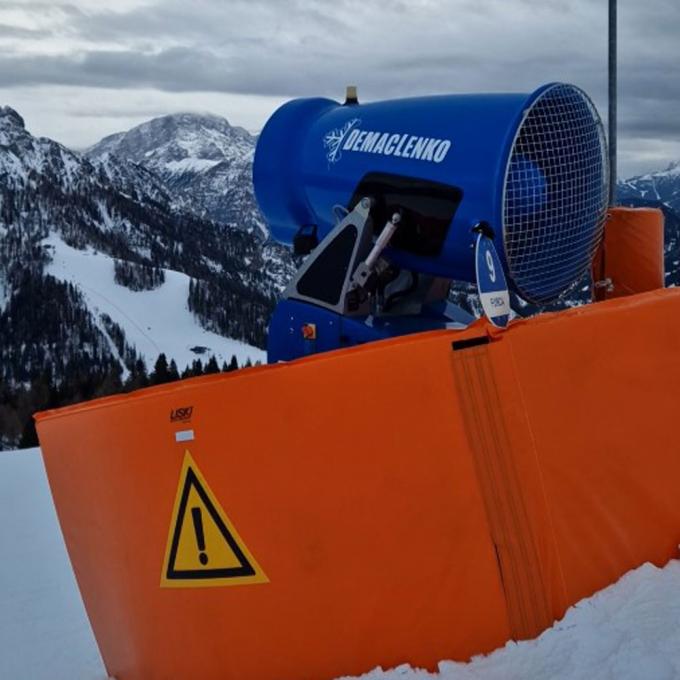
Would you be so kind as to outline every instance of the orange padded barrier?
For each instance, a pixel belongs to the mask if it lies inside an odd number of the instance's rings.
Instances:
[[[407,662],[432,669],[441,658],[465,659],[502,645],[508,639],[535,636],[574,603],[647,560],[661,565],[675,555],[680,538],[680,447],[676,438],[680,368],[680,290],[663,290],[514,323],[503,333],[480,322],[465,331],[421,334],[317,356],[287,364],[195,379],[39,415],[38,428],[53,494],[76,576],[109,673],[119,680],[158,680],[172,677],[217,680],[322,680]]]
[[[597,300],[615,298],[658,289],[664,287],[664,218],[662,211],[654,208],[637,208],[615,207],[609,210],[602,244],[594,260],[593,277],[595,281],[611,280],[611,285],[596,288],[595,295]]]

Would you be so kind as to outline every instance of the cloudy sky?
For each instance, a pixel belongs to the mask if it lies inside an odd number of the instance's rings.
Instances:
[[[49,136],[75,148],[85,148],[106,134],[126,129],[153,116],[180,111],[211,111],[251,130],[259,130],[275,107],[291,97],[318,95],[342,97],[345,84],[357,83],[361,100],[431,93],[489,91],[530,91],[543,82],[558,80],[573,82],[588,91],[606,116],[607,0],[113,0],[74,0],[68,1],[0,0],[0,102],[17,108],[33,133]],[[626,176],[661,167],[680,158],[680,0],[619,0],[620,34],[620,174]]]

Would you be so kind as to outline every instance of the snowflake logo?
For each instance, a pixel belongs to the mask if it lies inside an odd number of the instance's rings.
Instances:
[[[342,146],[345,139],[351,130],[357,127],[362,122],[357,117],[346,122],[342,128],[337,128],[329,132],[324,136],[323,141],[324,146],[327,152],[327,159],[329,164],[336,163],[342,157]]]

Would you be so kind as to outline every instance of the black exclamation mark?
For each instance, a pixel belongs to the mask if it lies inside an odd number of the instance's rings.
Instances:
[[[200,507],[193,507],[191,511],[199,553],[199,560],[201,564],[205,566],[208,562],[208,556],[205,550],[205,541],[202,518],[202,515]]]

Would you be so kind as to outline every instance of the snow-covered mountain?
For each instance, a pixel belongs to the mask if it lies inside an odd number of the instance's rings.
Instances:
[[[635,198],[664,203],[677,213],[680,213],[680,160],[671,164],[664,170],[635,177],[619,182],[617,188],[619,199],[624,202],[631,198]]]
[[[664,170],[635,177],[619,182],[617,186],[617,197],[620,204],[632,206],[660,208],[664,213],[665,221],[664,248],[665,254],[666,285],[680,285],[680,161],[671,164]]]
[[[106,370],[117,364],[124,373],[140,357],[152,364],[161,350],[181,368],[194,355],[261,359],[269,316],[275,297],[292,272],[287,260],[272,246],[240,229],[199,217],[174,200],[171,189],[149,169],[106,153],[88,160],[51,140],[31,136],[17,111],[0,107],[0,381],[9,384],[28,383],[46,370],[56,379],[66,379],[74,364],[87,371]]]
[[[85,152],[89,159],[102,159],[112,156],[131,161],[157,174],[178,199],[199,215],[244,229],[264,239],[269,235],[255,200],[252,183],[252,167],[256,138],[243,128],[231,126],[226,119],[218,116],[183,113],[156,118],[123,132],[108,136]]]

